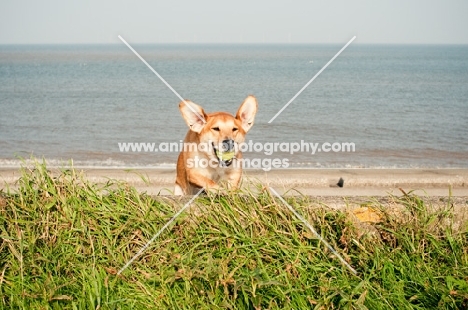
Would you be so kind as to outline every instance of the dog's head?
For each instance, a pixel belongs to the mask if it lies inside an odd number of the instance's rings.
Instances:
[[[248,96],[240,106],[235,117],[228,113],[224,112],[218,112],[206,114],[202,107],[188,100],[184,101],[179,104],[179,108],[185,121],[191,130],[198,135],[198,139],[197,143],[202,144],[204,148],[199,148],[199,151],[203,151],[209,158],[217,160],[227,165],[231,164],[232,160],[238,153],[238,145],[244,141],[246,133],[250,130],[254,123],[254,119],[257,111],[257,99],[253,96]]]

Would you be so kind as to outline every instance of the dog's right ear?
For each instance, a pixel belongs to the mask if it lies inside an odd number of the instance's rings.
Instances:
[[[179,109],[181,113],[183,118],[191,130],[197,133],[200,133],[206,123],[206,115],[202,107],[194,103],[189,100],[186,100],[179,103]]]

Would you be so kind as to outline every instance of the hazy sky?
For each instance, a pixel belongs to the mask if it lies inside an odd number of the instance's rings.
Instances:
[[[357,43],[443,43],[468,44],[468,0],[408,0],[382,1],[378,0],[346,1],[257,1],[253,0],[221,1],[210,0],[190,1],[129,1],[106,1],[12,0],[0,0],[0,44],[33,43],[120,43],[117,35],[121,35],[130,43],[202,42],[225,43],[274,43],[278,42],[305,43],[346,43],[352,36],[357,35]]]

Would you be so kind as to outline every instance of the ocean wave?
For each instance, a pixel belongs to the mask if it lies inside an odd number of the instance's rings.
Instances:
[[[141,163],[130,163],[109,158],[105,160],[74,160],[52,159],[26,159],[22,160],[16,159],[0,159],[0,168],[12,168],[31,167],[38,163],[44,163],[51,168],[66,168],[70,167],[86,169],[139,169],[137,168],[146,169],[169,168],[175,168],[177,164],[173,163],[143,164]]]
[[[81,169],[176,169],[176,162],[171,162],[151,163],[151,164],[139,162],[128,162],[111,158],[103,160],[74,160],[70,159],[68,160],[51,158],[41,159],[0,159],[0,168],[6,168],[15,169],[23,167],[31,167],[38,163],[46,163],[47,167],[52,168],[69,168],[71,167]],[[281,169],[427,169],[450,168],[456,168],[458,167],[444,166],[414,165],[407,165],[383,164],[379,165],[367,164],[358,164],[308,162],[290,162],[289,167]]]

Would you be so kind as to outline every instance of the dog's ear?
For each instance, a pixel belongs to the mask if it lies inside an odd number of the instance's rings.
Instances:
[[[249,95],[244,101],[241,105],[238,111],[237,110],[236,118],[242,122],[242,127],[246,133],[247,132],[248,132],[253,125],[254,123],[255,116],[257,112],[257,105],[258,107],[257,101],[255,97],[251,95]]]
[[[183,118],[191,130],[197,133],[200,133],[206,123],[206,115],[202,107],[194,103],[189,100],[186,100],[179,103],[179,109],[181,113]]]

